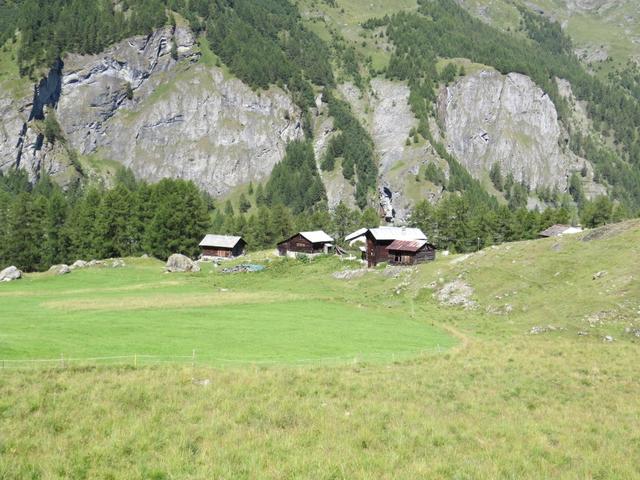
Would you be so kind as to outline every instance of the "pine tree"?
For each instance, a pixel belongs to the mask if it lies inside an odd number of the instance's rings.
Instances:
[[[88,260],[93,259],[99,256],[97,248],[102,242],[97,238],[95,228],[98,211],[101,203],[101,193],[95,187],[91,187],[86,192],[84,196],[75,204],[70,213],[68,222],[66,226],[66,235],[69,239],[70,245],[70,256],[74,259],[83,259]]]
[[[46,199],[41,196],[34,198],[24,191],[16,197],[8,215],[6,256],[11,264],[24,271],[37,271],[44,268],[42,247],[45,237],[43,221],[46,210]]]
[[[495,162],[491,167],[489,174],[489,176],[495,188],[499,191],[503,191],[504,186],[503,181],[500,164]]]
[[[570,177],[569,188],[569,192],[576,204],[580,207],[582,206],[585,200],[584,192],[583,191],[582,182],[578,173],[574,172]]]
[[[270,215],[270,231],[276,242],[288,238],[293,232],[293,218],[290,210],[280,203],[272,208]]]
[[[235,214],[233,206],[230,200],[227,200],[225,203],[224,212],[225,216],[231,216]]]
[[[348,207],[340,200],[333,213],[333,231],[336,239],[341,240],[347,235],[353,231],[354,225],[352,213]]]
[[[207,231],[210,224],[210,220],[205,203],[196,186],[191,182],[180,180],[164,179],[156,185],[151,199],[157,206],[154,216],[145,234],[145,248],[158,258],[166,258],[174,253],[180,253],[190,256],[196,256],[198,252],[198,243]]]
[[[123,257],[132,255],[140,250],[140,239],[135,236],[138,229],[134,226],[136,210],[134,203],[134,196],[124,185],[120,184],[105,194],[97,212],[95,225],[96,243],[96,252],[100,258]]]
[[[239,202],[239,209],[241,213],[245,213],[251,208],[251,204],[243,193],[240,195]]]
[[[68,210],[67,200],[59,188],[56,188],[48,199],[45,223],[46,240],[44,243],[44,262],[49,265],[62,263],[68,259],[69,251],[69,240],[66,234],[64,227],[67,220]]]
[[[361,218],[360,224],[364,227],[369,228],[373,228],[377,227],[380,223],[381,218],[379,214],[371,207],[367,207],[363,212]]]

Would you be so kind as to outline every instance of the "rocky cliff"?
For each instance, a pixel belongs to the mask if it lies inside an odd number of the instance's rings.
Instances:
[[[73,157],[113,161],[131,168],[138,177],[154,182],[167,176],[189,179],[215,196],[223,196],[238,186],[267,178],[275,164],[282,159],[287,142],[304,137],[300,112],[287,92],[276,87],[256,92],[217,65],[210,51],[202,55],[189,28],[168,26],[150,35],[126,39],[97,56],[69,55],[56,65],[27,98],[16,98],[0,93],[0,171],[16,166],[26,169],[33,177],[44,170],[65,184],[80,167]],[[437,107],[442,138],[448,149],[476,178],[486,181],[488,171],[494,163],[533,189],[542,186],[565,190],[571,173],[589,165],[566,149],[567,134],[549,97],[526,76],[513,73],[505,76],[488,69],[458,78],[451,86],[442,89]],[[365,92],[346,82],[337,88],[373,139],[380,173],[378,203],[385,218],[404,222],[413,204],[422,199],[439,200],[443,188],[425,180],[424,168],[434,162],[447,176],[447,165],[426,140],[410,135],[417,122],[408,104],[409,88],[406,84],[375,77]],[[343,178],[338,161],[336,171],[323,173],[331,208],[341,200],[353,206],[354,187]],[[314,114],[315,151],[319,162],[334,131],[326,106],[319,97]],[[43,118],[53,111],[65,138],[53,145],[44,140]],[[570,84],[559,82],[561,92],[570,97]],[[586,191],[595,195],[604,191],[595,187]],[[435,120],[431,128],[438,134]]]
[[[462,78],[441,91],[438,108],[447,148],[476,178],[482,179],[495,162],[499,164],[505,175],[511,173],[517,181],[528,185],[533,189],[544,186],[565,190],[570,173],[579,170],[586,161],[577,157],[565,147],[568,137],[558,120],[556,109],[549,96],[524,75],[512,73],[506,76],[494,71],[482,71]]]
[[[66,148],[82,155],[93,155],[106,160],[113,160],[131,168],[138,177],[154,182],[164,177],[178,177],[192,180],[213,195],[223,195],[236,186],[267,177],[276,163],[282,158],[287,142],[303,136],[299,112],[286,92],[274,87],[267,91],[255,92],[238,80],[226,75],[221,68],[198,61],[199,53],[192,34],[188,29],[166,27],[149,36],[126,39],[98,56],[69,55],[36,88],[34,101],[2,99],[0,105],[3,120],[0,153],[0,168],[5,169],[17,164],[34,175],[44,167],[54,176],[66,168],[59,151],[46,146],[36,121],[43,118],[46,109],[54,110],[66,138]],[[171,54],[171,44],[176,43],[177,57]]]

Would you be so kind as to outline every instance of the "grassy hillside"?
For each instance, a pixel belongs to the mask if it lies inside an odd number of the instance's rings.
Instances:
[[[515,31],[519,28],[520,16],[517,7],[525,7],[539,12],[563,25],[565,32],[570,36],[585,62],[604,74],[610,71],[612,67],[623,65],[630,59],[637,60],[640,56],[640,50],[637,39],[640,34],[640,25],[638,21],[640,9],[634,0],[599,0],[588,2],[577,2],[569,0],[537,0],[533,2],[518,0],[470,0],[461,4],[471,13],[500,28]]]
[[[311,262],[273,262],[264,273],[223,276],[220,272],[164,276],[157,261],[130,260],[124,269],[87,270],[56,278],[41,274],[1,287],[0,356],[5,355],[19,324],[33,350],[48,348],[40,330],[52,321],[47,337],[57,348],[62,340],[54,325],[66,330],[69,345],[81,351],[129,336],[130,347],[169,349],[190,337],[214,344],[232,323],[246,346],[245,359],[268,352],[256,348],[256,332],[262,332],[265,342],[274,339],[258,326],[261,320],[282,328],[289,314],[296,315],[299,329],[289,322],[290,344],[279,339],[281,365],[216,367],[199,360],[195,367],[181,365],[16,369],[0,369],[0,478],[408,478],[635,478],[640,476],[637,398],[640,394],[636,365],[640,346],[640,290],[635,259],[640,258],[640,222],[633,221],[566,238],[513,243],[466,256],[440,257],[436,262],[409,270],[377,269],[346,281],[331,274],[353,266],[330,259]],[[316,354],[331,329],[336,350],[348,343],[405,346],[435,339],[444,329],[458,340],[450,349],[382,363],[365,361],[299,367],[286,364],[299,347]],[[351,338],[337,325],[346,321],[362,326],[354,311],[367,312],[367,327]],[[315,342],[302,343],[301,331],[313,336],[323,324],[329,327]],[[467,308],[442,305],[437,298],[466,304]],[[202,322],[193,310],[208,312]],[[146,338],[134,338],[150,325]],[[234,301],[219,303],[223,294]],[[117,321],[127,317],[128,329]],[[44,313],[57,310],[49,321]]]

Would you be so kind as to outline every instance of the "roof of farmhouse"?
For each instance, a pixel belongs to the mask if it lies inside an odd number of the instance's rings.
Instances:
[[[230,248],[234,248],[237,244],[242,238],[239,236],[231,236],[211,234],[207,234],[199,244],[200,247],[211,247]]]

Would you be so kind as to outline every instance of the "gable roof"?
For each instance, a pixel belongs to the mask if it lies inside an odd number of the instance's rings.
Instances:
[[[427,240],[394,240],[390,245],[386,247],[386,250],[401,251],[416,253],[427,244]]]
[[[242,238],[243,237],[237,236],[231,236],[211,234],[207,234],[199,244],[200,247],[212,247],[229,248],[231,249],[235,247]]]
[[[383,241],[390,240],[427,240],[426,236],[419,228],[393,227],[381,227],[377,228],[369,229],[374,238],[374,239]]]
[[[319,230],[317,231],[299,232],[293,235],[278,243],[278,245],[286,242],[299,235],[303,237],[312,243],[333,243],[335,240],[323,231]]]
[[[312,243],[327,243],[334,242],[334,239],[324,232],[325,231],[317,230],[319,231],[300,232],[300,235],[307,239]]]
[[[366,228],[361,228],[346,236],[345,239],[346,242],[349,242],[355,239],[364,235],[369,230]]]
[[[569,225],[556,224],[539,233],[540,236],[545,237],[550,237],[559,236],[565,234],[569,234],[581,232],[583,228],[577,227],[573,227]]]

